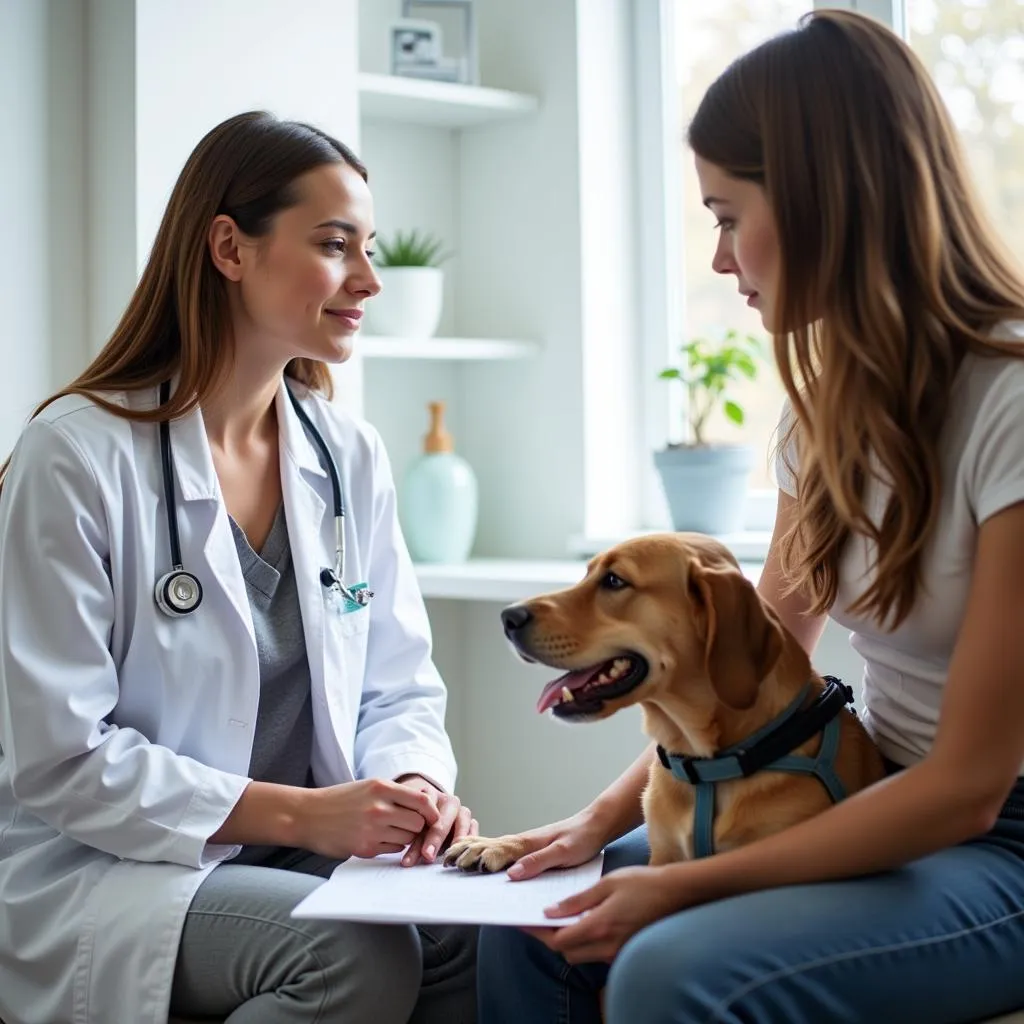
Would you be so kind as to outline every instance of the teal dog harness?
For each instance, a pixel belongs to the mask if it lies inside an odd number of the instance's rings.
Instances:
[[[700,858],[714,854],[713,830],[715,815],[715,783],[748,777],[758,771],[765,770],[811,775],[819,779],[835,804],[848,795],[835,770],[835,759],[840,739],[841,713],[853,700],[853,690],[834,677],[825,675],[826,688],[808,708],[802,706],[812,686],[806,685],[794,701],[780,715],[742,742],[721,750],[712,758],[702,758],[669,753],[659,744],[657,751],[661,763],[677,780],[695,786],[694,830],[694,858]],[[792,751],[823,730],[824,734],[817,757],[794,755]]]

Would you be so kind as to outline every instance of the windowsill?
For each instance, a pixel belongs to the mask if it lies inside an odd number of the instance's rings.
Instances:
[[[763,563],[767,556],[772,534],[770,530],[745,530],[733,534],[721,535],[716,538],[728,547],[739,561]],[[636,531],[618,536],[600,537],[574,536],[569,540],[569,553],[584,560],[604,550],[631,538],[665,531],[651,529]]]
[[[422,595],[429,599],[486,601],[509,603],[573,585],[584,576],[585,566],[582,560],[471,559],[464,564],[416,564],[416,571]],[[759,578],[764,563],[755,559],[740,559],[742,572],[755,584]]]

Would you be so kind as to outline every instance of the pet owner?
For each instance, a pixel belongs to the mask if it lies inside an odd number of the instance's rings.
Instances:
[[[141,279],[109,343],[76,381],[41,406],[16,445],[0,493],[0,1014],[6,1024],[165,1024],[169,1013],[248,1024],[401,1023],[448,1022],[472,1021],[475,933],[290,920],[291,910],[342,858],[408,850],[407,860],[432,859],[443,842],[476,827],[452,790],[456,768],[444,724],[446,691],[431,660],[428,622],[398,523],[389,463],[376,432],[331,403],[330,365],[348,359],[364,305],[381,287],[372,265],[373,206],[363,165],[345,146],[315,128],[248,112],[210,130],[190,156],[174,188]]]
[[[1024,280],[995,240],[975,197],[949,116],[918,59],[894,33],[862,16],[821,11],[732,64],[708,90],[688,131],[706,204],[718,221],[714,271],[732,276],[771,334],[790,407],[779,463],[779,516],[759,591],[810,653],[830,616],[848,630],[865,663],[866,726],[894,768],[886,780],[779,834],[705,859],[655,868],[643,866],[648,856],[642,832],[610,847],[606,877],[556,913],[587,912],[579,923],[534,934],[489,928],[482,933],[478,983],[484,1024],[598,1022],[602,986],[607,1024],[821,1024],[852,1021],[948,1023],[983,1019],[1024,1006],[1024,451]],[[522,874],[584,861],[640,823],[640,798],[651,750],[589,807],[570,820],[532,832],[535,850],[520,862]]]

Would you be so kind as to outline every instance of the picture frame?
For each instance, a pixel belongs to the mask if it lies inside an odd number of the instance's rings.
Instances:
[[[402,0],[402,21],[431,24],[426,17],[431,11],[443,18],[449,37],[458,37],[456,41],[461,47],[453,53],[445,53],[441,24],[437,23],[438,54],[435,60],[412,65],[407,62],[401,62],[406,69],[400,73],[468,84],[479,84],[477,33],[473,0]],[[394,54],[394,42],[391,49]]]

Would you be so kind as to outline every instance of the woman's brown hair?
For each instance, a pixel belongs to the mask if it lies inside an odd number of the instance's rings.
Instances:
[[[781,446],[784,453],[794,444],[798,462],[796,523],[783,539],[780,553],[791,590],[807,593],[815,613],[825,612],[836,601],[840,553],[853,533],[864,535],[877,547],[874,579],[851,609],[893,629],[909,614],[920,585],[922,556],[935,532],[941,484],[939,442],[956,373],[965,353],[1024,356],[1021,345],[990,337],[999,322],[1024,318],[1024,280],[983,216],[948,112],[921,62],[897,35],[863,15],[818,10],[802,19],[798,29],[770,40],[732,64],[708,90],[689,128],[688,141],[696,154],[735,177],[763,185],[779,231],[781,272],[776,303],[775,357],[795,415]],[[873,479],[892,487],[887,506],[876,523],[865,504],[866,485]]]
[[[177,179],[145,267],[125,311],[107,344],[79,377],[36,407],[33,417],[58,398],[72,394],[83,395],[119,417],[141,421],[171,420],[192,410],[220,387],[229,369],[233,350],[225,280],[211,261],[207,239],[214,217],[227,214],[249,237],[265,237],[276,214],[300,201],[295,182],[300,176],[323,165],[345,163],[367,180],[367,170],[348,147],[315,127],[255,111],[236,115],[213,128],[196,146]],[[167,404],[151,410],[134,410],[103,398],[104,393],[132,391],[154,386],[180,372],[179,383]],[[332,387],[328,367],[320,361],[294,358],[285,369],[287,375],[331,397]],[[0,469],[0,484],[6,474],[9,459]]]

